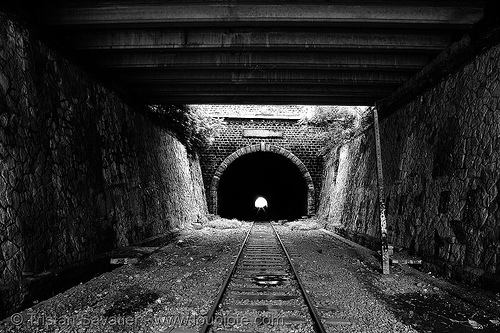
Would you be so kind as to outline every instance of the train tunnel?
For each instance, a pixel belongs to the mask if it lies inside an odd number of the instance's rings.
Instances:
[[[298,167],[286,157],[272,152],[254,152],[240,157],[230,164],[221,177],[218,190],[218,206],[219,215],[226,218],[235,218],[243,220],[262,220],[295,219],[307,214],[307,184]],[[266,198],[268,206],[261,209],[255,208],[255,201],[260,197]]]

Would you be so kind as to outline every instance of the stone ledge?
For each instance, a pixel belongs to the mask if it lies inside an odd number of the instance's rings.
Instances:
[[[406,265],[400,265],[401,269],[406,273],[413,275],[422,280],[445,291],[454,296],[464,301],[490,312],[494,316],[498,316],[498,309],[500,305],[500,301],[494,294],[487,291],[477,289],[469,286],[465,287],[456,285],[442,279],[435,278],[421,271]],[[333,232],[321,228],[320,230],[354,248],[360,259],[373,268],[380,270],[380,263],[374,259],[379,255],[376,252],[349,240]]]
[[[7,285],[0,285],[0,319],[4,318],[21,309],[32,306],[35,302],[47,299],[61,292],[70,288],[79,282],[84,282],[93,278],[97,274],[101,274],[113,269],[109,262],[109,257],[106,255],[101,255],[93,259],[80,262],[62,268],[46,271],[36,274],[25,274],[23,279]]]
[[[323,232],[350,246],[354,249],[359,258],[364,262],[370,267],[376,270],[381,271],[381,265],[378,259],[376,259],[378,254],[374,251],[370,249],[348,239],[343,237],[337,233],[329,230],[323,229],[319,229]],[[335,226],[334,229],[338,229]]]
[[[426,258],[423,264],[424,271],[431,271],[447,278],[461,282],[469,283],[491,292],[500,293],[500,273],[495,274],[486,272],[482,269],[458,265],[435,258]]]
[[[79,282],[85,282],[101,274],[112,270],[119,266],[110,264],[110,258],[130,257],[141,259],[148,256],[162,246],[170,242],[181,234],[178,232],[170,232],[148,238],[133,246],[118,248],[100,255],[92,259],[83,261],[61,268],[46,271],[36,274],[24,274],[23,280],[4,285],[0,285],[0,320],[23,308],[31,307],[35,301],[40,301],[51,297],[72,287]]]
[[[19,307],[22,302],[23,294],[24,294],[23,289],[23,285],[18,281],[12,282],[8,284],[4,284],[0,285],[0,320],[10,315]],[[17,307],[13,309],[13,304]]]
[[[428,283],[437,287],[462,300],[472,304],[484,310],[488,311],[495,316],[498,315],[498,310],[500,305],[500,301],[492,294],[482,290],[478,290],[473,287],[468,286],[465,288],[431,276],[410,266],[402,265],[400,267],[407,273],[411,274]]]
[[[497,293],[500,292],[500,273],[496,274],[488,273],[481,269],[477,268],[465,267],[432,257],[424,257],[420,263],[424,271],[430,271],[449,279],[464,283],[469,283],[485,290]],[[333,227],[334,233],[337,236],[346,240],[350,244],[355,244],[357,247],[366,249],[370,248],[372,252],[379,248],[381,244],[379,240],[371,236],[357,233],[338,227]]]
[[[382,246],[381,245],[380,239],[364,234],[359,233],[348,230],[343,228],[337,227],[333,227],[333,231],[338,234],[354,242],[359,245],[364,246],[373,250],[378,249]]]

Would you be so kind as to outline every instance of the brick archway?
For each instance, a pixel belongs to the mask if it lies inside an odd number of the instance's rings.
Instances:
[[[259,144],[251,145],[240,149],[234,152],[226,158],[218,167],[212,179],[209,195],[210,195],[210,211],[214,214],[218,214],[218,191],[220,179],[225,170],[227,169],[230,164],[240,157],[244,155],[256,152],[270,152],[282,155],[296,165],[302,174],[307,185],[307,214],[312,216],[315,212],[315,200],[314,202],[315,191],[312,178],[307,168],[302,161],[289,151],[283,148],[262,142]]]

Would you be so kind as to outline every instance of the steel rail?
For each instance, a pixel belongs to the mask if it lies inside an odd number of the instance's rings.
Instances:
[[[269,222],[283,250],[286,257],[289,262],[291,269],[297,281],[299,288],[307,306],[310,314],[313,320],[315,328],[317,333],[327,333],[321,321],[321,319],[305,289],[305,288],[300,278],[286,249],[278,233],[274,227],[272,223]]]
[[[224,294],[234,273],[250,234],[254,226],[255,222],[253,222],[249,229],[237,255],[235,260],[220,289],[215,301],[207,314],[206,319],[202,327],[200,328],[199,333],[207,333],[211,327],[213,322],[213,318],[218,307],[222,300]]]

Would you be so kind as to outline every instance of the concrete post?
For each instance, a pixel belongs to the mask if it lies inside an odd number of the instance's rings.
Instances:
[[[381,243],[382,265],[382,274],[390,274],[389,252],[387,234],[387,226],[386,215],[385,200],[383,178],[383,172],[381,150],[380,137],[378,115],[377,107],[373,107],[372,110],[373,114],[374,130],[375,141],[376,157],[377,174],[378,192],[380,220]]]

